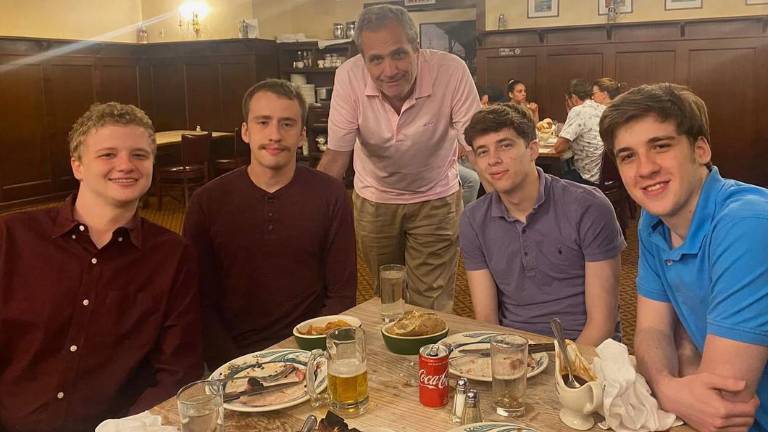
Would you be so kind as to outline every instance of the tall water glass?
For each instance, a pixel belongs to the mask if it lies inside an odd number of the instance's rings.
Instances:
[[[191,383],[181,388],[176,395],[182,432],[224,432],[224,416],[223,399],[224,387],[222,382],[218,380],[204,380]]]
[[[515,335],[505,334],[494,336],[491,340],[491,356],[492,390],[493,401],[497,414],[504,416],[510,416],[517,417],[525,414],[524,399],[527,383],[528,339]]]
[[[317,349],[312,351],[307,364],[306,387],[311,399],[312,406],[317,406],[322,403],[327,402],[331,410],[343,417],[352,417],[365,413],[369,401],[365,333],[363,329],[358,327],[343,327],[331,331],[326,337],[327,351]],[[328,370],[328,391],[326,395],[318,394],[315,389],[315,379],[318,363],[323,358],[327,360]]]
[[[405,302],[404,297],[406,286],[406,270],[405,266],[396,264],[380,265],[379,272],[379,282],[381,301],[381,315],[384,323],[395,321],[403,315]]]

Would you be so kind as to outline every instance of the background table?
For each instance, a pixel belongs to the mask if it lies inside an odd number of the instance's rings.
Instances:
[[[366,414],[346,421],[352,427],[356,427],[364,432],[370,427],[385,427],[395,431],[445,432],[455,426],[449,420],[450,404],[440,409],[432,409],[422,406],[418,400],[418,356],[397,355],[388,351],[381,336],[380,301],[376,297],[351,309],[344,313],[361,319],[366,334],[369,389],[370,400]],[[490,383],[470,381],[470,387],[479,390],[483,417],[486,421],[492,420],[516,422],[544,431],[574,431],[560,422],[558,415],[560,407],[554,388],[554,354],[549,352],[550,361],[545,371],[529,380],[526,398],[526,415],[520,418],[506,418],[496,415],[491,401]],[[243,413],[226,411],[226,431],[298,431],[307,415],[313,414],[320,418],[324,417],[327,407],[314,409],[307,402],[293,407],[267,413]],[[449,334],[475,330],[489,330],[519,334],[528,338],[533,342],[550,342],[551,338],[502,327],[450,314],[438,313],[449,325]],[[178,424],[178,415],[175,399],[171,399],[153,408],[152,413],[163,415],[163,424]],[[297,348],[292,337],[275,345],[274,348]],[[588,347],[581,350],[589,358],[594,355],[594,350]],[[674,432],[691,430],[685,427],[679,427]],[[601,430],[595,426],[592,430]]]
[[[156,141],[158,146],[175,145],[181,143],[181,134],[203,134],[208,132],[206,131],[184,130],[172,130],[170,131],[164,131],[156,132],[155,135]],[[212,132],[212,138],[215,139],[221,137],[232,137],[235,135],[230,132],[217,132]]]

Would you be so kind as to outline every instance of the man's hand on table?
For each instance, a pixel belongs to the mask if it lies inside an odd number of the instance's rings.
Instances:
[[[727,378],[708,373],[698,373],[680,378],[670,377],[658,381],[656,385],[656,395],[663,409],[675,414],[696,430],[703,431],[746,431],[753,423],[756,410],[759,405],[759,401],[755,396],[749,402],[737,402],[726,399],[728,394],[738,392],[745,388],[746,382],[742,380]]]

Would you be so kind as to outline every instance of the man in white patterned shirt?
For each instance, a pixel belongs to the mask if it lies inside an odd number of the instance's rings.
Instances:
[[[573,79],[566,93],[566,105],[569,110],[567,119],[560,133],[554,151],[563,152],[570,148],[573,153],[573,167],[564,171],[563,178],[585,184],[594,186],[598,183],[600,175],[602,155],[604,150],[604,145],[599,134],[599,121],[605,107],[591,100],[592,90],[591,84],[583,79]]]

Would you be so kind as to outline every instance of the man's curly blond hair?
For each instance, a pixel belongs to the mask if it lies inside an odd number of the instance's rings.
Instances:
[[[150,139],[150,145],[154,157],[156,150],[156,145],[154,127],[149,117],[140,109],[133,105],[114,102],[108,102],[106,103],[95,103],[75,122],[68,136],[70,151],[70,156],[76,160],[81,162],[82,154],[82,146],[87,136],[90,132],[102,127],[109,125],[128,126],[138,126],[146,131]]]

